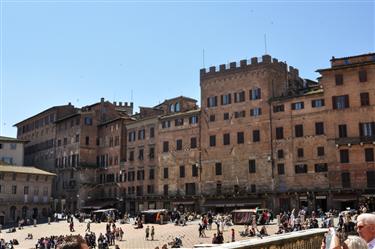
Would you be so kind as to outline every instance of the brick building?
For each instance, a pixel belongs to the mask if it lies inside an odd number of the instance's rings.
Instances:
[[[311,209],[321,209],[355,207],[360,202],[368,202],[374,209],[375,181],[374,149],[375,139],[374,85],[375,77],[375,53],[341,58],[332,58],[330,68],[317,70],[321,75],[317,82],[299,77],[299,71],[268,55],[201,70],[200,74],[201,108],[197,105],[196,100],[182,96],[166,100],[155,107],[140,107],[140,112],[131,116],[133,105],[110,103],[104,101],[78,109],[69,105],[64,107],[65,114],[55,118],[58,108],[54,107],[17,124],[19,138],[31,140],[32,148],[26,154],[34,161],[41,158],[50,164],[53,159],[57,169],[58,180],[56,184],[60,209],[66,207],[72,209],[114,206],[132,213],[147,209],[157,208],[224,211],[236,208],[263,206],[277,211],[305,206]],[[41,124],[48,124],[53,132],[40,138],[40,132],[33,131],[40,125],[40,120],[44,120]],[[48,157],[39,157],[41,149],[53,153]],[[46,148],[38,144],[53,139]]]

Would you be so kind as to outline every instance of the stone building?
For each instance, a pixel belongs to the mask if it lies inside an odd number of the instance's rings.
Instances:
[[[0,200],[2,204],[0,206],[0,225],[9,224],[13,224],[17,225],[17,221],[20,219],[34,219],[45,218],[51,214],[51,188],[52,180],[55,174],[38,169],[34,167],[18,166],[4,165],[0,165]]]
[[[11,165],[24,165],[24,144],[28,142],[27,141],[21,140],[15,138],[0,136],[0,163]]]

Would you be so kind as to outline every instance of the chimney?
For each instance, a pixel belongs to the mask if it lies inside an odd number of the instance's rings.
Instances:
[[[102,97],[101,100],[102,104],[103,103],[105,99]]]
[[[115,105],[116,107],[117,103],[116,100],[115,102],[114,100],[113,105]]]
[[[119,106],[122,106],[122,102],[119,102]]]

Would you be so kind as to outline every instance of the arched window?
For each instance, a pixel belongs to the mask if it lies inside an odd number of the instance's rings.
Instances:
[[[11,206],[10,209],[10,219],[14,221],[16,220],[16,207],[15,206]]]

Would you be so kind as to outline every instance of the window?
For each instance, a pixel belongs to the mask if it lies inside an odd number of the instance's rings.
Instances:
[[[175,126],[183,126],[183,122],[184,124],[183,120],[184,122],[183,118],[177,118],[179,119],[175,119]]]
[[[17,187],[18,186],[14,185],[12,187],[12,194],[17,194]]]
[[[150,147],[149,150],[149,159],[151,159],[151,160],[155,158],[155,148],[154,147]]]
[[[163,130],[165,128],[170,128],[171,127],[171,123],[170,120],[166,120],[168,121],[162,121],[162,126]]]
[[[28,195],[29,193],[29,187],[28,186],[24,186],[24,195]]]
[[[174,104],[170,104],[169,107],[169,111],[171,112],[175,112],[175,108]]]
[[[214,122],[215,120],[215,114],[214,116],[213,114],[209,116],[209,120],[210,122]]]
[[[275,105],[277,106],[273,106],[273,112],[275,113],[280,112],[284,112],[284,105]]]
[[[186,183],[185,186],[185,191],[186,195],[195,195],[196,193],[195,183]]]
[[[231,104],[231,94],[227,94],[225,95],[221,95],[221,105],[226,105]]]
[[[243,144],[244,142],[244,132],[237,132],[237,144]]]
[[[344,95],[340,96],[333,96],[332,99],[333,109],[342,109],[349,108],[349,96],[347,95]]]
[[[250,109],[250,116],[260,116],[262,113],[261,108],[253,108],[255,109]]]
[[[244,102],[245,100],[245,92],[243,91],[239,92],[234,93],[234,101],[235,103]]]
[[[299,125],[295,125],[295,137],[303,137],[303,125],[301,124]]]
[[[180,178],[184,178],[185,176],[185,166],[183,165],[181,166],[180,166],[179,170],[180,174]]]
[[[350,188],[351,186],[350,173],[348,172],[343,172],[342,174],[341,172],[342,187],[345,188]]]
[[[315,125],[315,134],[318,135],[323,135],[324,133],[324,123],[322,122],[316,122]]]
[[[223,145],[229,145],[230,143],[230,135],[231,134],[227,133],[223,135]]]
[[[312,100],[311,103],[312,107],[315,108],[321,107],[325,106],[325,102],[324,99],[315,99],[317,100]]]
[[[340,163],[349,163],[349,150],[345,149],[341,150],[340,151]]]
[[[3,147],[3,144],[0,143],[0,149],[4,148]]]
[[[147,193],[149,194],[153,194],[154,192],[154,185],[147,185]]]
[[[163,144],[163,152],[165,153],[169,151],[169,142],[168,141],[164,141]]]
[[[215,163],[215,175],[222,175],[222,165],[219,161],[219,163]]]
[[[365,70],[360,70],[358,75],[359,77],[359,82],[366,82],[367,80],[367,71]]]
[[[307,165],[305,164],[299,164],[295,165],[295,173],[298,174],[303,173],[307,173]]]
[[[79,141],[79,134],[76,134],[75,138],[75,142],[78,143]]]
[[[189,124],[197,124],[198,122],[198,116],[193,116],[189,117]]]
[[[169,173],[168,168],[164,168],[163,173],[164,180],[165,178],[166,180],[169,176]]]
[[[67,145],[67,138],[64,138],[63,142],[64,146]],[[87,146],[87,143],[86,144]]]
[[[362,92],[364,93],[360,93],[360,96],[361,106],[368,106],[370,105],[369,94],[368,92]]]
[[[155,178],[155,169],[149,169],[149,179],[152,180]]]
[[[224,121],[225,120],[229,120],[229,113],[224,113],[223,116]]]
[[[370,188],[375,188],[375,171],[367,171],[367,187]]]
[[[255,184],[251,184],[250,187],[250,189],[251,193],[255,193],[256,191],[256,185]]]
[[[277,127],[276,130],[276,139],[283,139],[284,137],[283,131],[283,127]]]
[[[180,111],[180,105],[178,101],[175,105],[175,111],[178,112]]]
[[[138,158],[140,160],[144,160],[144,149],[139,149]]]
[[[284,175],[285,173],[285,171],[284,164],[280,163],[282,164],[277,164],[278,174],[279,175]]]
[[[182,141],[183,140],[180,139],[176,140],[176,150],[182,150]]]
[[[319,146],[321,147],[317,147],[317,156],[324,156],[325,154],[325,150],[323,146]]]
[[[216,186],[216,194],[221,195],[222,193],[222,184],[221,183],[217,183]]]
[[[166,197],[168,195],[169,189],[168,185],[166,184],[167,185],[163,185],[163,193]]]
[[[129,161],[134,161],[134,151],[129,151]]]
[[[339,132],[339,138],[343,138],[347,137],[347,128],[346,124],[342,124],[338,126]]]
[[[138,170],[137,173],[137,180],[144,180],[144,170]],[[113,180],[112,182],[114,182]]]
[[[129,132],[128,135],[128,141],[131,142],[136,140],[136,135],[135,131],[131,131],[133,132]]]
[[[17,144],[15,143],[11,143],[10,146],[11,151],[12,150],[16,150],[17,146]]]
[[[90,144],[90,141],[89,136],[86,136],[85,140],[85,144],[88,145]],[[64,142],[65,144],[65,140],[64,138]]]
[[[139,130],[138,133],[138,140],[144,140],[145,138],[145,129],[141,129],[143,130]]]
[[[256,173],[256,163],[255,159],[252,159],[248,161],[249,165],[249,173]]]
[[[375,122],[370,122],[368,123],[359,123],[359,132],[361,137],[370,137],[375,136]]]
[[[191,140],[190,143],[190,147],[191,149],[196,148],[197,148],[197,138],[195,137],[193,137],[189,140]]]
[[[291,109],[294,110],[299,110],[304,109],[304,102],[299,102],[295,103],[292,103],[291,105]]]
[[[365,161],[368,162],[374,162],[374,149],[372,148],[366,148],[365,151]]]
[[[90,117],[85,117],[84,120],[84,124],[87,125],[92,125],[92,118]]]
[[[304,157],[304,149],[302,148],[298,148],[297,150],[297,154],[298,158],[300,158]]]
[[[207,100],[207,107],[216,107],[217,105],[217,96],[210,96],[212,97],[208,97]]]
[[[241,118],[246,116],[246,112],[244,111],[237,111],[239,112],[234,112],[235,119],[236,118]]]
[[[216,136],[215,135],[211,135],[209,141],[211,147],[217,146],[216,145]]]
[[[344,80],[343,79],[343,75],[341,74],[336,74],[335,77],[335,84],[338,85],[343,85]]]
[[[260,140],[260,131],[258,130],[253,130],[253,142],[259,142]]]
[[[196,164],[193,164],[192,167],[192,177],[197,177],[198,175],[198,168]]]
[[[315,166],[315,172],[327,172],[328,170],[328,168],[327,163],[321,163],[313,165]]]
[[[156,128],[152,127],[150,129],[150,138],[154,138],[155,136],[155,129]]]
[[[12,176],[12,180],[15,181],[16,181],[17,177],[17,173],[13,173]]]
[[[249,94],[250,96],[250,100],[254,100],[261,99],[261,90],[260,88],[256,88],[251,90],[250,90]]]
[[[283,159],[284,157],[284,153],[283,149],[279,149],[278,151],[277,149],[277,155],[278,159]]]

